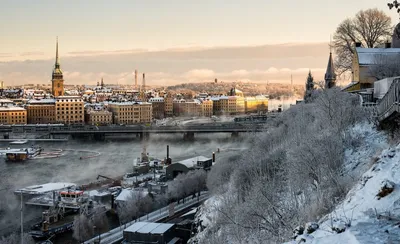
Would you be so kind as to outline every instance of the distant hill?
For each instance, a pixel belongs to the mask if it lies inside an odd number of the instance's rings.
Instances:
[[[304,85],[293,84],[293,87],[289,84],[271,83],[267,84],[236,82],[209,82],[205,83],[185,83],[173,86],[166,87],[167,89],[176,93],[193,93],[193,95],[200,93],[207,93],[213,95],[224,95],[228,93],[231,88],[235,87],[243,92],[245,96],[253,96],[262,94],[267,95],[272,99],[281,97],[285,97],[292,96],[296,98],[301,98],[304,94]]]

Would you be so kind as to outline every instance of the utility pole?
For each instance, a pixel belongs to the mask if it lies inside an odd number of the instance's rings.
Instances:
[[[24,244],[23,237],[24,230],[23,229],[23,193],[21,190],[20,201],[21,201],[20,206],[20,213],[21,217],[20,215],[21,223],[21,244]]]

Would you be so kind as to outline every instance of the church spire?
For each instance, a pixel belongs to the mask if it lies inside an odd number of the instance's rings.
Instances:
[[[56,54],[55,67],[56,69],[60,67],[59,61],[58,48],[58,38],[57,36],[56,43]]]
[[[331,88],[335,86],[336,76],[334,69],[333,59],[332,57],[332,53],[330,50],[330,53],[327,68],[325,75],[325,88]]]

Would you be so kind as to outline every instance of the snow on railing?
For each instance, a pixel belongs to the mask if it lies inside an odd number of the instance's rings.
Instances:
[[[386,94],[384,96],[380,101],[378,105],[378,113],[380,120],[381,120],[385,119],[391,115],[394,111],[390,111],[393,107],[395,105],[399,103],[400,101],[400,93],[399,95],[400,87],[400,79],[395,79],[392,83]]]

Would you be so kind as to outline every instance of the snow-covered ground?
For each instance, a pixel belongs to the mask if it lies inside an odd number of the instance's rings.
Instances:
[[[289,244],[308,243],[313,244],[340,244],[344,243],[349,244],[383,244],[400,243],[400,144],[391,147],[377,134],[367,133],[365,144],[358,151],[350,150],[346,151],[346,161],[345,170],[355,172],[367,168],[367,171],[362,176],[356,185],[351,189],[342,203],[338,205],[334,211],[322,218],[319,222],[319,228],[311,234],[306,234],[299,236],[296,240],[286,243]],[[378,155],[372,156],[383,146],[387,147]],[[366,131],[359,128],[355,128],[355,132],[366,132]],[[341,229],[341,231],[333,231],[332,228]]]
[[[400,243],[400,144],[390,148],[384,133],[377,131],[367,124],[359,124],[350,129],[353,139],[345,152],[345,162],[342,173],[360,179],[349,192],[343,202],[337,206],[335,210],[318,221],[319,228],[315,232],[298,236],[296,240],[290,241],[284,244],[297,244],[301,243],[322,244],[361,244],[368,243],[379,244]],[[216,205],[220,204],[220,196],[214,196],[206,201],[197,214],[197,221],[201,220],[205,228],[212,228],[218,213],[214,210]],[[194,239],[196,243],[201,243],[207,236],[207,231],[202,228]],[[344,230],[340,233],[335,232],[332,227]],[[386,187],[385,193],[381,190]],[[393,191],[387,189],[394,187]]]

